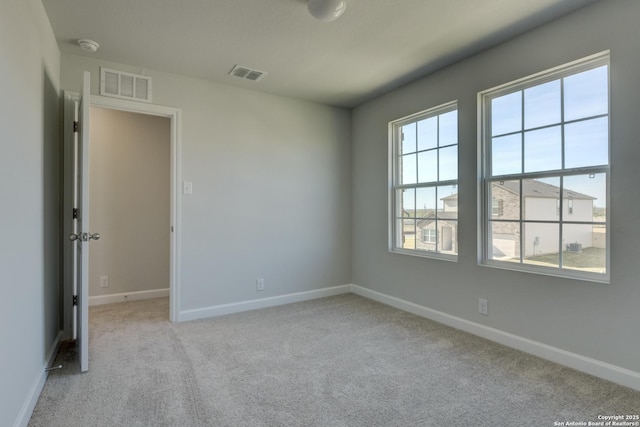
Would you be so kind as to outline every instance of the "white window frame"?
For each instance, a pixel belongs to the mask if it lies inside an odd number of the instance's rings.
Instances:
[[[611,233],[610,220],[611,215],[610,204],[611,122],[610,81],[611,71],[609,50],[490,89],[478,93],[479,147],[478,157],[479,167],[479,186],[480,190],[478,208],[478,264],[498,268],[603,283],[610,283],[610,237]],[[608,164],[591,167],[567,168],[551,171],[503,175],[498,179],[489,175],[491,159],[490,148],[490,104],[492,99],[595,68],[607,65],[608,77],[608,106],[606,115],[608,120]],[[606,273],[595,273],[579,270],[540,266],[522,263],[522,257],[520,263],[490,259],[492,242],[491,234],[492,205],[490,188],[492,183],[501,180],[555,177],[590,174],[597,173],[606,175],[606,252]],[[562,241],[562,224],[571,223],[571,219],[565,219],[563,211],[564,197],[559,197],[558,206],[560,242]],[[562,263],[562,250],[559,250],[559,263]],[[519,224],[525,222],[520,215]]]
[[[398,166],[399,148],[402,143],[401,131],[403,126],[422,120],[441,115],[454,111],[458,111],[457,101],[452,101],[441,105],[389,122],[389,197],[388,205],[389,223],[388,248],[390,252],[402,254],[457,262],[458,254],[447,253],[417,249],[408,249],[400,247],[396,244],[398,238],[402,237],[402,231],[397,222],[397,190],[405,188],[413,188],[458,186],[458,177],[454,180],[433,181],[429,182],[404,185],[399,185],[401,172]],[[457,159],[459,163],[459,138],[456,144],[458,151]],[[448,221],[459,223],[459,216],[454,220]],[[415,238],[417,239],[417,224]],[[455,124],[459,127],[459,121]],[[456,236],[456,248],[458,244]],[[436,245],[438,240],[436,236]]]

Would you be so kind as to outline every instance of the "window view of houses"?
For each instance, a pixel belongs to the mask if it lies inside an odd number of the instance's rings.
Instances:
[[[486,264],[531,271],[555,270],[569,277],[607,273],[607,222],[609,155],[608,56],[606,52],[555,70],[482,92],[482,197],[481,210],[482,260]],[[393,157],[392,222],[392,251],[453,259],[458,255],[458,155],[457,108],[455,102],[390,122]]]
[[[606,207],[599,205],[597,197],[570,189],[567,184],[577,181],[594,180],[592,187],[594,194],[602,194],[604,187],[604,175],[566,177],[564,189],[560,185],[560,178],[499,181],[491,183],[492,208],[490,215],[491,231],[491,259],[519,262],[521,255],[524,263],[558,267],[560,263],[560,253],[563,253],[563,267],[595,272],[601,272],[606,266]]]
[[[485,203],[485,256],[488,260],[595,273],[607,273],[607,179],[609,159],[608,70],[604,57],[579,66],[504,88],[486,97],[488,137],[485,137],[486,180]]]
[[[562,204],[560,200],[560,178],[499,181],[491,185],[491,255],[492,259],[519,263],[522,255],[522,263],[556,267],[560,266],[560,255],[562,251],[564,268],[595,272],[602,272],[606,265],[606,205],[602,198],[569,189],[567,185],[573,183],[575,188],[590,188],[595,195],[602,195],[605,191],[605,176],[600,174],[564,177],[565,186],[562,190]],[[422,191],[423,195],[415,203],[411,190],[402,192],[410,195],[408,205],[416,207],[415,212],[411,209],[403,210],[402,231],[404,248],[428,251],[439,250],[446,253],[457,254],[458,206],[458,194],[455,186],[437,188],[440,192],[437,205],[426,202],[436,195],[436,188]],[[562,223],[560,218],[562,205]]]
[[[455,185],[416,189],[415,212],[411,209],[403,209],[401,222],[402,232],[402,244],[404,249],[413,249],[423,251],[434,251],[450,254],[457,254],[458,214],[457,189]],[[408,206],[414,206],[412,190],[404,190],[401,196],[404,200],[409,199]]]
[[[458,120],[456,103],[449,103],[393,124],[395,173],[394,184],[395,189],[394,198],[395,223],[393,241],[394,248],[426,254],[436,254],[457,255],[457,221],[458,217],[457,200],[449,198],[457,193],[458,165]]]

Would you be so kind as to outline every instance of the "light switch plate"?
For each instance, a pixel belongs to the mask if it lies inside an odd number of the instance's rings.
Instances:
[[[100,276],[100,280],[99,285],[102,289],[103,288],[109,287],[109,276],[105,275],[104,276]]]
[[[183,193],[186,194],[192,194],[193,190],[193,186],[192,182],[188,181],[184,181],[183,184]]]

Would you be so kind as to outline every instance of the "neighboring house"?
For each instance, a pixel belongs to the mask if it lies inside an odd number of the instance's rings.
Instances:
[[[417,219],[403,219],[403,246],[406,248],[428,251],[436,251],[441,253],[458,254],[458,221],[457,194],[451,196],[440,198],[444,207],[435,211],[425,208],[416,212]],[[409,216],[405,211],[404,216]],[[436,226],[438,231],[436,234]]]
[[[415,233],[411,229],[414,223],[405,224],[405,240],[415,238],[415,248],[419,250],[456,254],[458,253],[458,207],[457,194],[439,199],[443,202],[443,208],[435,212],[427,212],[423,211],[423,216],[416,219]]]
[[[520,258],[520,208],[519,204],[520,188],[518,181],[504,181],[493,185],[491,214],[493,219],[492,226],[493,256],[497,259]],[[604,248],[601,229],[590,223],[594,221],[594,197],[571,190],[564,189],[563,216],[566,221],[584,221],[590,224],[566,224],[563,230],[563,250],[580,251],[584,248],[595,246]],[[457,253],[458,212],[458,193],[441,199],[443,208],[439,211],[431,213],[424,218],[416,221],[416,248],[424,250],[436,250],[436,242],[440,251]],[[559,221],[560,207],[560,187],[536,180],[524,180],[523,185],[522,210],[523,220],[540,221]],[[523,228],[524,240],[524,256],[528,257],[558,252],[558,224],[534,222],[524,222]]]
[[[455,199],[456,205],[455,211],[447,209],[446,203],[444,210],[437,212],[437,221],[435,212],[422,219],[418,219],[416,226],[417,233],[416,248],[422,250],[435,251],[437,246],[437,250],[440,252],[457,254],[458,249],[457,244],[458,223],[457,218],[457,198]],[[438,231],[436,234],[436,226]]]

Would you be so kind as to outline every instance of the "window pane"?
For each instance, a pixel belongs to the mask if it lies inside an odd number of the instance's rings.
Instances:
[[[491,168],[493,176],[508,174],[521,173],[522,171],[522,153],[521,138],[520,134],[501,137],[492,139],[492,161]]]
[[[561,169],[561,153],[562,149],[561,142],[561,130],[560,126],[554,126],[524,133],[524,145],[525,149],[524,162],[524,166],[525,172],[531,172]]]
[[[501,219],[518,220],[520,217],[520,181],[516,180],[512,181],[500,181],[492,182],[491,187],[491,194],[492,206],[491,219]],[[497,209],[493,209],[494,204],[496,205]]]
[[[437,189],[437,197],[438,201],[437,216],[440,219],[457,219],[458,215],[458,197],[457,186],[439,186]]]
[[[601,118],[583,121],[566,125],[565,130],[565,167],[570,168],[588,166],[608,165],[608,118]]]
[[[458,176],[458,149],[457,145],[447,147],[439,150],[439,177],[438,177],[440,181],[451,180],[457,180]]]
[[[540,179],[523,180],[523,216],[525,220],[534,220],[559,221],[559,210],[560,182],[560,178],[546,178]]]
[[[607,204],[606,195],[606,174],[595,174],[568,176],[564,178],[564,198],[573,197],[573,214],[571,218],[564,218],[573,221],[583,221],[606,222],[606,208]],[[565,215],[567,212],[567,208],[565,208]]]
[[[436,187],[429,187],[427,188],[420,188],[416,189],[416,216],[420,218],[435,218],[436,206]]]
[[[422,120],[417,123],[418,141],[418,151],[420,151],[437,147],[438,137],[438,120],[437,116]]]
[[[523,246],[524,256],[523,263],[539,265],[550,267],[559,267],[559,224],[535,223],[525,223],[523,232],[524,234],[524,248]]]
[[[564,224],[563,229],[563,268],[579,270],[600,273],[606,273],[606,228],[603,226],[593,226],[589,224]]]
[[[608,88],[607,65],[596,68],[564,78],[564,95],[565,121],[573,120],[608,113]]]
[[[412,153],[416,151],[416,123],[411,123],[402,127],[402,154]]]
[[[405,249],[415,249],[415,219],[398,219],[397,222],[400,232],[399,236],[400,238],[398,242],[396,242],[396,246]]]
[[[560,123],[561,119],[560,84],[560,80],[549,82],[524,90],[525,125],[525,129],[529,129],[542,126]]]
[[[520,262],[519,223],[513,222],[491,222],[491,236],[489,254],[489,259],[501,260],[506,261]]]
[[[457,144],[458,140],[458,115],[457,111],[452,111],[447,113],[446,113],[439,116],[439,145],[440,147],[449,145],[453,144]]]
[[[418,182],[430,182],[437,181],[438,162],[437,151],[439,150],[432,150],[424,152],[418,153]]]
[[[411,184],[416,183],[417,178],[416,163],[416,154],[411,154],[399,157],[400,176],[401,180],[400,184]]]
[[[415,217],[415,189],[405,189],[398,192],[400,194],[401,200],[398,201],[401,208],[400,216],[404,218],[411,218]]]
[[[522,129],[522,91],[513,93],[492,99],[491,104],[491,135],[493,136],[518,131]]]

